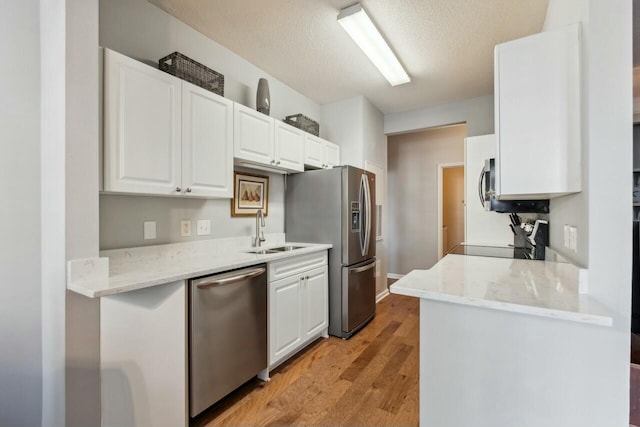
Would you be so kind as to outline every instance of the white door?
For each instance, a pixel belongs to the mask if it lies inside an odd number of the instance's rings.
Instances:
[[[305,339],[317,334],[328,326],[328,271],[327,266],[308,271],[304,276],[303,289],[303,302],[302,306],[303,312],[303,334]]]
[[[324,141],[321,139],[312,135],[305,133],[304,138],[305,138],[304,155],[304,163],[310,166],[320,168],[324,167],[325,163],[325,157],[326,155],[324,145]]]
[[[234,157],[251,162],[266,165],[274,165],[274,120],[270,117],[235,102],[234,107]]]
[[[325,141],[325,152],[326,156],[325,157],[326,161],[325,163],[327,168],[329,168],[340,165],[340,147],[336,144]]]
[[[182,147],[182,192],[189,195],[211,197],[232,198],[233,194],[233,102],[204,89],[187,82],[183,82],[182,95],[182,124],[183,128]]]
[[[302,323],[301,314],[301,276],[295,275],[290,277],[269,283],[269,339],[270,343],[269,348],[269,364],[272,365],[276,363],[293,350],[302,342],[302,334],[301,327]]]
[[[275,154],[276,166],[292,171],[304,171],[304,131],[279,121],[275,121]]]
[[[164,72],[105,48],[104,107],[105,178],[104,183],[105,191],[157,194],[176,194],[176,189],[180,184],[181,155],[180,150],[181,128],[181,81]]]

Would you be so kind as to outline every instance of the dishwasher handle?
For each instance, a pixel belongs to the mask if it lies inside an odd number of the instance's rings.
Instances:
[[[256,277],[265,273],[266,269],[264,268],[256,268],[251,270],[246,270],[238,274],[225,274],[216,276],[212,276],[201,280],[196,285],[198,289],[205,289],[213,287],[222,286],[232,284],[243,280],[250,279]]]

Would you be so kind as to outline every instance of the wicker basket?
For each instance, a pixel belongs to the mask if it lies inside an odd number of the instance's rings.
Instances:
[[[297,114],[293,115],[285,116],[284,122],[285,122],[308,133],[319,136],[319,124],[313,120],[301,114]]]
[[[178,52],[175,52],[159,60],[159,68],[168,73],[222,96],[224,96],[224,75],[221,74],[192,59]]]

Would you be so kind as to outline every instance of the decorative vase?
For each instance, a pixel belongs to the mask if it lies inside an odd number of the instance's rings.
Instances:
[[[270,96],[268,82],[265,78],[260,78],[259,80],[256,97],[256,110],[266,115],[270,115]]]

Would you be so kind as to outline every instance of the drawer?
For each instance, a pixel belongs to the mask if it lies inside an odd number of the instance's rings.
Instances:
[[[297,256],[284,260],[269,263],[268,272],[268,280],[270,282],[284,278],[326,265],[328,261],[327,250],[310,254]]]

